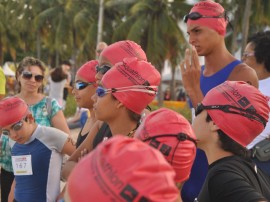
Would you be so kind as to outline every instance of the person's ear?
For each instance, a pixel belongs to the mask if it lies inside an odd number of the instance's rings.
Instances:
[[[33,123],[35,122],[35,120],[32,114],[28,114],[26,117],[26,122]]]
[[[220,129],[215,123],[216,122],[211,121],[209,122],[210,126],[210,129],[211,131],[216,132],[217,130],[221,130]]]
[[[117,102],[116,107],[119,108],[123,107],[124,106],[122,102],[121,104],[121,102],[117,100]]]

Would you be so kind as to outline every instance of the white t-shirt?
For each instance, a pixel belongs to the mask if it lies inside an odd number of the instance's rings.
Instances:
[[[269,119],[267,124],[265,128],[262,133],[255,138],[247,147],[249,149],[253,148],[254,145],[266,138],[269,138],[270,136],[270,113],[269,115]],[[269,78],[261,80],[259,80],[259,89],[262,93],[263,94],[268,97],[268,103],[270,107],[270,76]]]
[[[56,82],[52,81],[51,77],[48,78],[49,86],[49,97],[53,98],[57,100],[59,105],[62,106],[63,106],[63,92],[65,85],[67,81],[67,79],[65,79],[59,82]]]

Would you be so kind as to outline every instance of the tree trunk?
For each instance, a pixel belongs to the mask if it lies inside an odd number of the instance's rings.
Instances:
[[[237,44],[237,38],[239,31],[237,30],[237,26],[238,26],[240,19],[239,21],[240,17],[240,12],[238,11],[235,12],[234,21],[232,33],[231,49],[230,51],[233,55],[238,47]],[[240,8],[238,7],[238,9],[242,9]]]
[[[162,65],[164,66],[164,64],[159,64],[160,65],[155,65],[155,66],[158,70],[160,72],[161,78],[160,86],[158,88],[158,98],[157,96],[158,100],[158,106],[161,107],[163,106],[163,100],[164,96],[163,96],[164,94],[162,88],[162,74],[161,74],[163,67],[162,69]]]
[[[171,100],[176,100],[175,85],[176,87],[175,76],[176,68],[174,67],[171,68],[172,73],[172,77],[170,83],[170,88],[171,96]]]
[[[247,41],[249,29],[249,20],[251,12],[251,8],[252,0],[246,0],[246,2],[244,14],[243,18],[244,20],[243,19],[242,35],[241,53],[241,55],[243,54]]]
[[[3,56],[3,48],[1,36],[1,32],[0,34],[0,65],[2,65],[4,61]]]
[[[36,40],[36,44],[37,58],[40,59],[41,59],[41,43],[40,34],[40,30],[38,29],[36,37],[37,37]]]

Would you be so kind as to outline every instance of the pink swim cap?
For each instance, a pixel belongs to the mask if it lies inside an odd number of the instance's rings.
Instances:
[[[269,113],[269,108],[268,104],[267,99],[258,89],[242,81],[227,81],[212,89],[207,93],[202,102],[203,106],[213,106],[212,110],[206,108],[207,113],[209,114],[213,121],[225,134],[244,147],[245,147],[257,136],[262,132],[268,119]],[[220,105],[224,105],[223,110],[219,108]],[[236,107],[235,109],[231,107]]]
[[[88,82],[94,82],[96,81],[95,77],[96,73],[96,66],[98,65],[98,61],[96,60],[93,60],[89,61],[83,65],[79,68],[76,74],[81,77],[85,79]]]
[[[160,73],[150,63],[145,61],[141,61],[137,58],[125,58],[122,62],[118,63],[109,71],[104,75],[101,81],[104,87],[108,89],[114,88],[129,87],[126,91],[116,91],[112,93],[115,97],[118,100],[126,106],[130,110],[138,114],[141,114],[143,110],[155,98],[157,87],[160,83]],[[145,90],[150,89],[150,92],[142,91],[135,91],[133,86],[140,88],[144,88]],[[134,90],[127,90],[132,89]]]
[[[218,16],[222,15],[224,17],[218,18],[200,18],[196,20],[193,20],[189,18],[187,22],[187,25],[195,24],[208,27],[214,30],[220,34],[220,35],[225,36],[226,32],[227,20],[225,16],[225,11],[224,9],[220,4],[210,0],[205,0],[207,1],[201,1],[195,4],[191,10],[189,14],[192,13],[197,12],[204,16]]]
[[[196,138],[193,130],[189,122],[181,115],[171,110],[164,108],[162,108],[152,112],[145,117],[139,127],[136,131],[134,137],[139,139],[157,149],[161,152],[174,169],[176,173],[175,182],[183,182],[189,178],[191,170],[196,154]]]
[[[101,52],[100,56],[101,56],[107,59],[113,65],[123,60],[123,58],[128,58],[135,57],[141,60],[147,61],[147,58],[145,53],[141,47],[141,46],[134,42],[132,41],[126,40],[124,41],[119,41],[112,44],[107,47]]]
[[[0,127],[4,127],[9,125],[14,124],[18,122],[24,118],[29,112],[29,110],[27,104],[21,99],[17,97],[7,97],[9,98],[4,98],[4,99],[0,101]]]
[[[160,153],[146,144],[138,140],[118,135],[104,142],[79,162],[72,172],[68,179],[67,186],[67,194],[72,202],[74,201],[85,202],[91,201],[102,202],[113,201],[124,202],[128,201],[137,202],[149,201],[162,202],[173,202],[179,197],[179,193],[174,181],[175,172],[172,168]]]

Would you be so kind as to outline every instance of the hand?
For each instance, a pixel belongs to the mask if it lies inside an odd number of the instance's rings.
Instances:
[[[89,153],[90,152],[86,149],[83,149],[81,152],[81,156],[79,157],[79,161]]]
[[[200,83],[201,67],[199,62],[199,58],[196,50],[194,46],[192,46],[192,50],[188,49],[186,49],[185,53],[185,57],[183,61],[182,61],[180,65],[182,77],[183,85],[185,89],[185,90],[190,98],[194,107],[201,101],[203,97],[202,93],[200,89]]]

